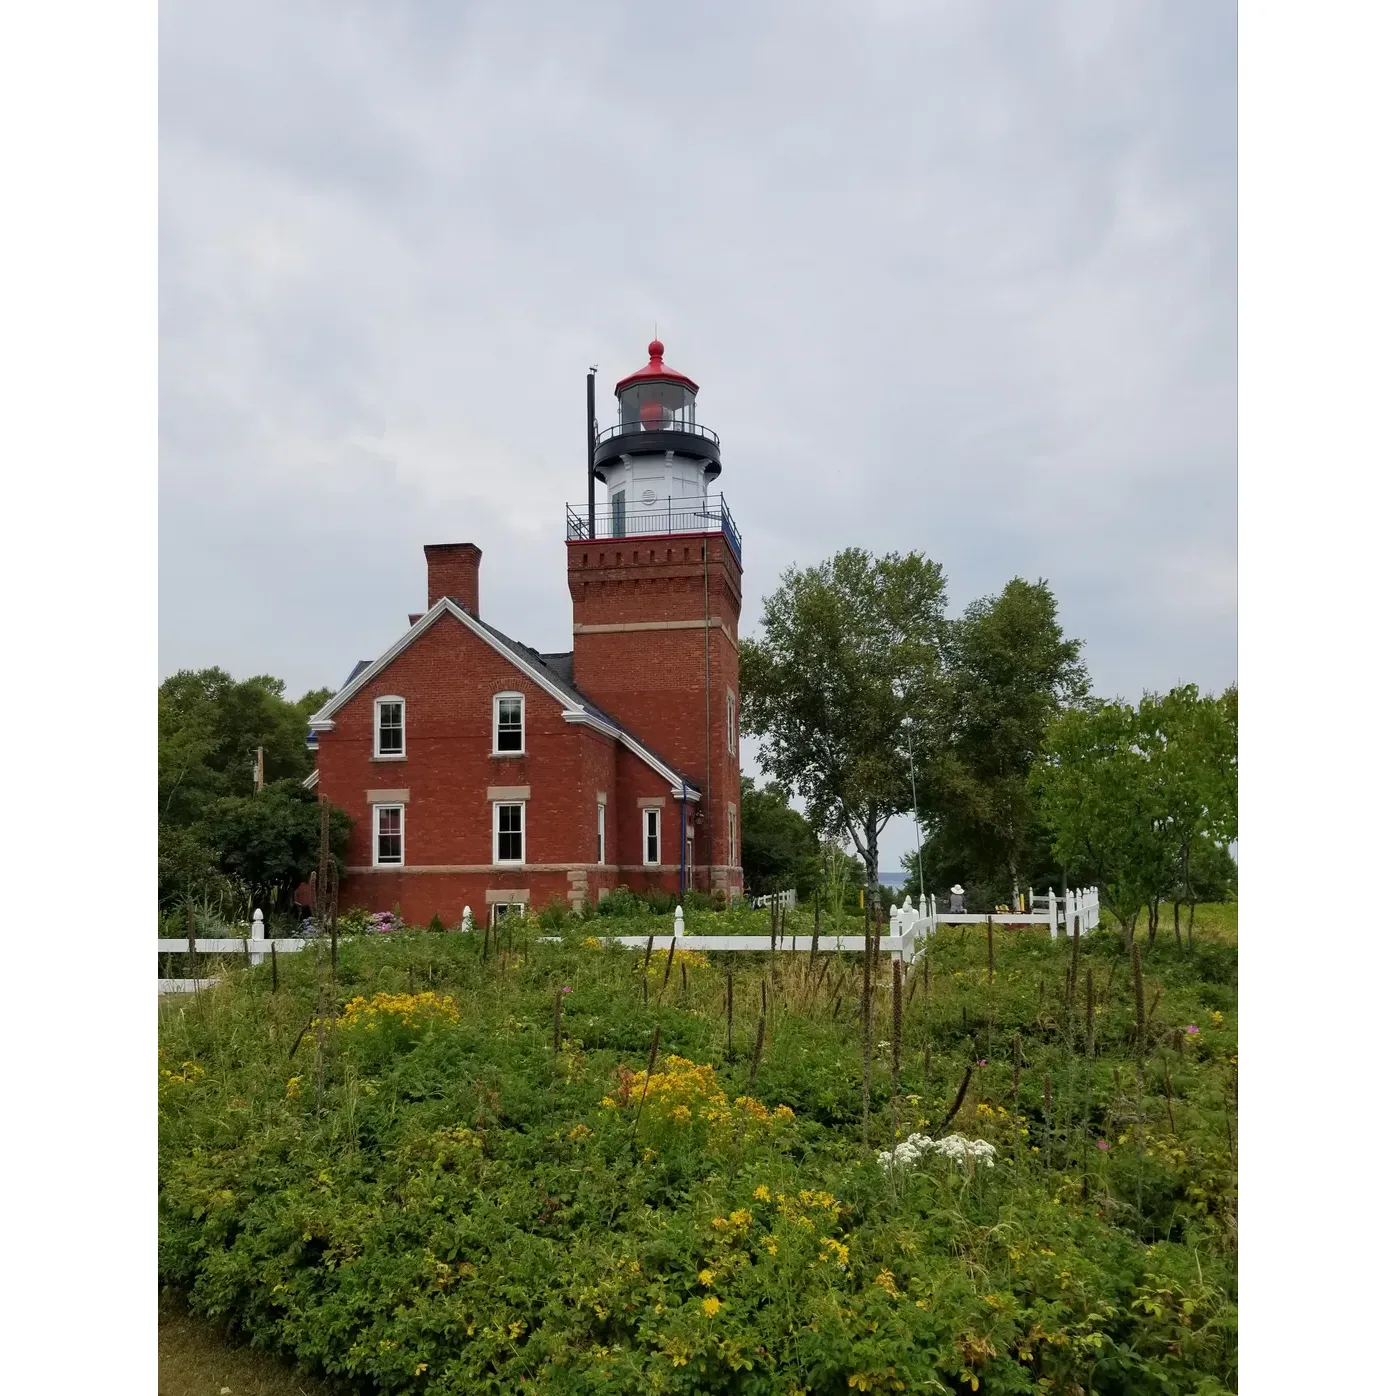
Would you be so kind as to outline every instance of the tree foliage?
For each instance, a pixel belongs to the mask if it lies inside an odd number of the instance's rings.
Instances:
[[[794,888],[801,899],[811,895],[819,879],[820,848],[817,833],[807,819],[789,804],[784,794],[774,785],[759,790],[751,777],[741,777],[742,866],[745,885],[755,896]]]
[[[1048,727],[1059,712],[1084,702],[1089,682],[1076,640],[1066,638],[1058,619],[1056,601],[1045,580],[1032,584],[1014,577],[998,595],[976,601],[947,626],[947,671],[951,709],[947,744],[926,762],[925,782],[920,792],[926,841],[919,853],[906,858],[909,894],[920,895],[922,870],[929,886],[946,887],[955,882],[969,883],[972,891],[998,899],[1026,885],[1055,880],[1050,836],[1042,825],[1028,780]]]
[[[320,802],[295,779],[276,783],[250,795],[226,797],[218,801],[203,821],[202,830],[209,845],[216,850],[221,872],[251,890],[258,904],[279,911],[289,910],[294,892],[317,868],[320,844]],[[342,872],[351,824],[346,812],[331,806],[330,823],[330,849]]]
[[[280,889],[298,860],[287,851],[299,810],[306,805],[315,819],[315,797],[299,789],[299,782],[313,769],[314,759],[305,744],[307,719],[330,697],[329,689],[313,690],[294,703],[286,699],[284,681],[264,674],[237,682],[222,668],[180,671],[162,682],[158,691],[159,896],[162,905],[189,899],[224,900],[231,884],[251,878],[268,902],[272,886]],[[254,798],[254,766],[260,746],[267,788],[254,799],[267,802],[266,809],[251,813],[247,803]],[[278,905],[284,905],[291,894],[278,892]],[[290,798],[284,791],[293,785],[298,793]]]
[[[763,600],[762,639],[741,642],[744,728],[762,739],[762,764],[782,792],[802,795],[815,828],[850,838],[863,860],[870,886],[878,883],[878,839],[889,817],[911,809],[910,775],[903,721],[909,717],[919,738],[931,742],[943,727],[946,708],[944,582],[941,566],[917,553],[876,558],[863,549],[849,549],[811,569],[787,569],[774,593]]]
[[[1217,698],[1199,696],[1196,686],[1185,684],[1164,695],[1146,694],[1137,709],[1125,702],[1099,703],[1063,713],[1049,732],[1031,783],[1040,797],[1043,820],[1052,833],[1054,853],[1076,880],[1100,886],[1102,898],[1132,938],[1139,913],[1147,909],[1150,942],[1157,932],[1159,903],[1176,887],[1186,888],[1183,899],[1195,899],[1192,870],[1199,865],[1215,878],[1219,856],[1237,836],[1236,794],[1237,710],[1234,688]]]

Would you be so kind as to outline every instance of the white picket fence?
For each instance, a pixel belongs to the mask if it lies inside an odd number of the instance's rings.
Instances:
[[[794,909],[797,905],[796,891],[792,888],[778,893],[764,895],[753,900],[752,905],[754,909],[767,909],[774,903],[777,908]]]
[[[1030,897],[1031,911],[1019,913],[943,913],[938,910],[935,897],[921,899],[915,907],[908,896],[902,906],[894,908],[887,933],[879,938],[879,950],[897,959],[916,962],[929,939],[942,926],[995,922],[1001,926],[1047,925],[1052,939],[1079,931],[1084,937],[1100,925],[1100,902],[1098,888],[1069,889],[1060,900],[1052,890],[1043,898]],[[612,943],[638,949],[657,943],[667,951],[666,941],[697,952],[771,951],[771,936],[693,936],[686,934],[682,905],[676,908],[670,935],[608,937]],[[274,947],[278,953],[296,953],[309,943],[305,938],[267,938],[262,911],[256,910],[247,938],[195,938],[194,949],[201,954],[247,954],[251,965],[261,964]],[[860,953],[865,945],[862,935],[820,935],[815,953]],[[215,979],[158,979],[159,993],[191,992],[214,985]],[[812,935],[778,935],[775,947],[778,952],[811,953]],[[160,954],[189,953],[188,938],[158,938],[157,949]],[[473,929],[469,914],[463,917],[461,930]]]

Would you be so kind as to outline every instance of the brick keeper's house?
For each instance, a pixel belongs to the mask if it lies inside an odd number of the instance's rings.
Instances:
[[[589,503],[566,507],[566,548],[575,647],[568,653],[540,653],[498,631],[479,615],[480,549],[470,542],[427,545],[427,608],[377,661],[360,661],[344,686],[309,722],[318,767],[307,782],[355,820],[339,905],[399,911],[409,923],[458,923],[467,905],[477,923],[558,898],[576,908],[617,888],[741,891],[737,636],[741,602],[741,539],[722,495],[711,488],[722,469],[718,436],[695,420],[696,383],[666,365],[657,339],[647,365],[616,385],[620,420],[601,432],[594,427],[594,376],[588,376]]]

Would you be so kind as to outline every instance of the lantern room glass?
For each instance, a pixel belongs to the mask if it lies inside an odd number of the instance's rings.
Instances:
[[[693,390],[677,383],[650,380],[632,385],[619,392],[620,420],[621,427],[639,430],[691,430],[695,424],[695,395]]]

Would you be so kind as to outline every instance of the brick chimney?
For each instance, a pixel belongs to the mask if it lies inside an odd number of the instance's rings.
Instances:
[[[454,599],[473,615],[479,615],[479,565],[482,554],[480,549],[472,543],[424,545],[427,568],[428,609],[444,596]]]

